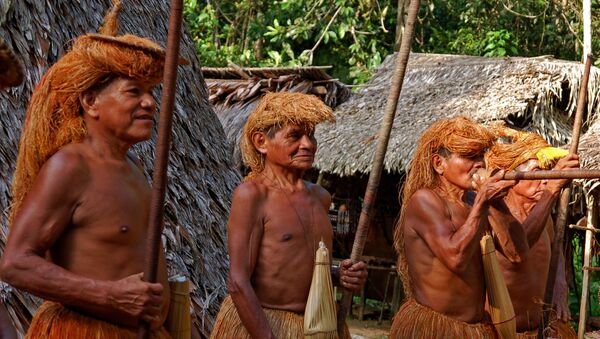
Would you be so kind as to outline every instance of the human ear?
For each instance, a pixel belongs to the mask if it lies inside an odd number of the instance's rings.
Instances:
[[[431,159],[432,163],[432,165],[437,174],[442,176],[446,167],[446,159],[440,155],[438,154],[434,154]]]
[[[82,108],[85,113],[93,118],[98,118],[99,114],[95,108],[96,94],[95,92],[91,91],[87,91],[85,92],[80,94],[79,99]]]
[[[262,154],[266,154],[267,152],[266,145],[267,141],[267,137],[265,133],[263,132],[255,132],[252,136],[251,138],[254,146],[258,151],[258,152]]]

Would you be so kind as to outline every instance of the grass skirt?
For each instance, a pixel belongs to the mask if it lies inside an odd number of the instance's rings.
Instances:
[[[491,324],[480,323],[476,324],[470,324],[456,320],[435,311],[425,306],[419,304],[413,299],[409,299],[404,303],[395,316],[393,320],[390,336],[391,339],[431,339],[462,338],[467,339],[476,338],[486,339],[497,338],[495,330]]]
[[[242,323],[231,297],[227,296],[222,303],[211,335],[211,339],[250,339],[251,337]],[[296,313],[285,311],[266,308],[262,308],[265,314],[274,335],[279,339],[299,339],[304,338],[304,320],[302,315]],[[345,325],[345,333],[338,338],[342,339],[350,339],[350,333]]]
[[[81,338],[108,339],[133,339],[137,338],[137,331],[127,328],[122,327],[100,320],[89,317],[69,309],[58,303],[45,301],[40,307],[33,318],[32,322],[26,335],[27,339],[45,338],[50,339]],[[169,339],[170,337],[164,328],[152,333],[151,339]]]
[[[577,335],[569,323],[561,320],[556,319],[555,317],[551,317],[550,326],[549,331],[544,332],[544,338],[569,339],[573,339],[577,338]],[[537,339],[538,330],[537,330],[526,331],[528,332],[517,333],[517,339]]]

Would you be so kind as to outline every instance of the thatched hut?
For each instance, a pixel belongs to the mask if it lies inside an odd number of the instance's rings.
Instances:
[[[228,263],[226,248],[226,220],[230,206],[230,194],[241,178],[232,163],[222,127],[207,101],[208,94],[201,73],[193,41],[185,34],[181,46],[181,55],[190,61],[190,65],[180,67],[175,108],[173,143],[169,167],[169,180],[165,216],[166,229],[164,233],[170,274],[180,273],[190,277],[193,287],[192,300],[196,326],[205,337],[209,334],[221,299],[225,294]],[[0,35],[22,58],[26,71],[25,82],[20,86],[0,93],[0,210],[2,214],[0,232],[0,253],[3,248],[8,230],[6,216],[10,202],[9,188],[14,167],[22,122],[31,93],[44,71],[61,56],[74,37],[87,32],[95,32],[101,24],[104,15],[111,4],[111,0],[82,0],[74,2],[25,0],[0,3]],[[165,46],[169,7],[168,2],[156,0],[124,0],[121,16],[121,30],[152,38]],[[31,316],[40,301],[3,283],[0,293],[20,334],[26,330]],[[143,162],[149,179],[153,167],[155,135],[152,140],[135,149]]]
[[[317,95],[329,106],[333,108],[345,101],[350,96],[350,91],[345,85],[330,76],[325,72],[332,66],[321,66],[286,68],[242,68],[235,65],[224,68],[214,68],[206,67],[202,70],[209,92],[209,101],[214,107],[227,135],[227,139],[233,146],[233,157],[241,170],[243,169],[239,145],[240,137],[244,126],[249,115],[253,111],[262,95],[267,92],[275,92],[284,91],[305,93]]]
[[[468,56],[412,53],[410,57],[391,135],[377,202],[378,208],[377,215],[380,222],[373,223],[365,251],[393,255],[391,239],[394,223],[399,211],[398,191],[414,151],[417,140],[426,128],[438,119],[465,115],[483,123],[501,120],[510,125],[535,131],[542,134],[553,144],[562,145],[569,141],[572,121],[583,66],[579,63],[557,60],[550,57],[524,58],[492,58]],[[340,197],[357,197],[355,191],[365,194],[366,176],[370,170],[378,133],[390,88],[396,55],[390,55],[377,70],[371,80],[365,84],[345,102],[335,109],[337,123],[319,125],[315,134],[320,147],[314,164],[324,178],[323,185]],[[593,68],[589,85],[589,102],[586,121],[590,122],[599,109],[600,73],[597,68]],[[386,239],[388,243],[382,243],[381,239]]]

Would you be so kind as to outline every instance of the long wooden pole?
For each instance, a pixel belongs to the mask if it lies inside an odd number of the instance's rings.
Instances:
[[[591,267],[592,247],[592,239],[594,236],[592,229],[594,229],[596,221],[594,217],[596,210],[596,200],[593,192],[586,192],[587,200],[587,220],[585,240],[584,251],[584,258],[583,267]],[[589,290],[590,270],[584,269],[583,271],[580,308],[578,330],[578,339],[583,339],[586,330],[587,312]]]
[[[541,180],[545,179],[549,180],[558,179],[600,179],[600,170],[544,170],[542,171],[514,171],[508,172],[503,176],[503,180]]]
[[[373,159],[372,166],[365,194],[364,201],[351,254],[351,260],[354,264],[359,261],[362,255],[375,202],[386,152],[399,98],[403,83],[412,43],[417,15],[420,7],[420,0],[411,0],[410,6],[408,12],[406,25],[401,44],[400,50],[398,53],[390,91],[378,137],[378,142],[376,151]],[[338,325],[338,333],[342,333],[345,319],[352,302],[352,293],[344,290],[342,301],[337,317]]]
[[[546,288],[544,296],[544,307],[542,321],[542,326],[539,327],[538,334],[538,338],[542,339],[544,329],[548,326],[549,320],[553,305],[553,294],[559,255],[562,253],[562,249],[566,224],[568,204],[570,200],[571,189],[570,186],[563,189],[560,198],[552,248],[549,271],[546,284]],[[576,154],[578,150],[581,128],[583,120],[583,115],[587,100],[587,90],[592,61],[592,56],[588,55],[586,59],[583,76],[581,80],[577,105],[574,119],[572,135],[570,147],[570,153]]]
[[[158,135],[153,176],[153,185],[150,208],[146,258],[146,265],[143,279],[154,284],[157,280],[157,270],[161,237],[163,226],[164,204],[167,181],[167,172],[172,129],[172,120],[175,97],[177,72],[181,34],[183,0],[171,0],[171,6],[163,80],[163,87],[160,110],[160,117],[158,127]],[[143,323],[138,333],[138,338],[148,338],[150,333],[149,324]]]

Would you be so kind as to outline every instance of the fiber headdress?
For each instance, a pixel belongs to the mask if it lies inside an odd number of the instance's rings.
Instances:
[[[332,109],[325,104],[317,96],[305,94],[288,92],[281,92],[273,93],[271,92],[264,95],[255,109],[249,117],[244,127],[243,134],[241,141],[241,148],[242,158],[244,162],[251,170],[246,179],[251,178],[260,173],[264,168],[264,156],[254,146],[252,142],[252,135],[256,132],[267,132],[272,127],[283,127],[289,124],[293,124],[303,126],[313,131],[317,124],[326,121],[335,122],[335,117],[333,114]]]
[[[482,153],[494,144],[495,137],[487,128],[464,117],[459,117],[450,119],[444,119],[436,122],[427,129],[418,141],[414,155],[409,168],[407,178],[403,186],[401,199],[402,205],[400,218],[394,234],[395,247],[399,254],[399,273],[403,280],[406,295],[410,296],[411,292],[406,261],[404,255],[404,244],[402,228],[406,205],[413,194],[418,190],[424,188],[436,188],[439,184],[439,178],[432,165],[432,156],[444,150],[448,152],[468,157]]]
[[[13,203],[10,218],[11,223],[43,164],[62,147],[70,143],[79,142],[84,138],[86,131],[79,99],[80,95],[102,82],[117,76],[126,77],[152,83],[159,83],[162,78],[165,53],[158,44],[150,40],[127,34],[116,37],[118,26],[117,17],[121,7],[121,0],[113,0],[113,7],[105,17],[105,22],[98,34],[86,34],[76,39],[70,51],[48,70],[34,91],[27,111],[22,134],[12,188]]]
[[[497,168],[509,171],[513,170],[521,164],[531,159],[539,159],[541,169],[551,169],[556,160],[568,154],[568,151],[551,147],[545,139],[540,135],[536,133],[514,130],[502,125],[496,125],[490,128],[499,140],[486,154],[486,161],[489,169],[493,169]]]
[[[2,38],[0,38],[0,89],[7,87],[11,87],[19,85],[23,80],[23,69],[22,65],[16,57],[13,52]]]

